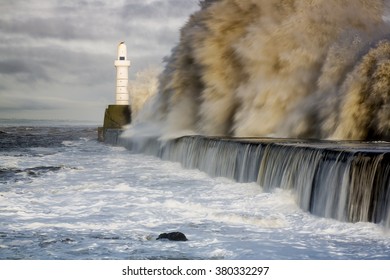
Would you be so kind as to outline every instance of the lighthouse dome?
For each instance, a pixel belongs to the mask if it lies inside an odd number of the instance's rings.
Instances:
[[[118,60],[127,60],[127,50],[126,46],[124,42],[121,42],[118,46]]]

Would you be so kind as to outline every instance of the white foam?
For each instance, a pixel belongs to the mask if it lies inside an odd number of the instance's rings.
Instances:
[[[390,257],[390,241],[380,226],[372,224],[348,224],[312,216],[298,208],[292,195],[282,190],[271,193],[264,193],[261,187],[254,183],[240,184],[224,178],[211,178],[199,171],[182,169],[178,163],[166,162],[150,156],[133,154],[122,148],[108,146],[92,142],[81,141],[64,149],[35,158],[21,157],[3,157],[7,166],[68,166],[57,171],[44,173],[27,181],[10,182],[9,188],[1,188],[0,205],[0,221],[2,228],[11,241],[2,241],[12,258],[17,238],[45,238],[58,241],[48,243],[60,258],[68,258],[70,249],[77,258],[103,257],[118,258],[184,258],[251,259],[274,258],[278,259],[301,258],[370,258],[375,256]],[[161,242],[154,240],[161,232],[182,231],[191,241],[182,243]],[[38,256],[45,256],[40,247],[33,242],[28,249]],[[73,240],[72,247],[66,247],[66,238]],[[355,255],[357,248],[362,249],[362,255]],[[371,250],[363,251],[368,245]]]

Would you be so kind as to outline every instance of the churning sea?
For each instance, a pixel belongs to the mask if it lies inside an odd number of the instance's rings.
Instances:
[[[1,120],[0,127],[0,259],[79,260],[89,259],[132,260],[152,259],[157,260],[182,259],[235,259],[252,260],[259,259],[296,260],[315,259],[390,259],[390,231],[377,224],[367,223],[346,223],[314,216],[301,210],[297,205],[292,194],[284,190],[277,190],[271,193],[264,192],[256,183],[237,183],[225,178],[212,178],[198,170],[185,170],[177,163],[163,161],[157,158],[141,154],[134,154],[122,147],[113,147],[97,141],[97,126],[90,124],[66,122]],[[184,242],[155,240],[161,232],[182,231],[190,241]]]

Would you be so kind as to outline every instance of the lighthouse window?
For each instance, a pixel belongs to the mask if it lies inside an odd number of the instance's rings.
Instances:
[[[119,60],[125,60],[125,58],[126,57],[123,56],[119,57]]]

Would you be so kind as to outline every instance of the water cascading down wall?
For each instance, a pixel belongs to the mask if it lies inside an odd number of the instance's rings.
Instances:
[[[180,33],[180,41],[166,60],[166,65],[160,76],[157,94],[146,104],[119,142],[133,151],[153,154],[167,160],[180,161],[186,168],[197,168],[215,176],[225,176],[241,182],[258,182],[267,192],[277,188],[287,189],[294,193],[301,208],[316,215],[351,222],[375,222],[390,226],[389,154],[390,143],[390,0],[201,0],[199,9],[190,17]],[[289,139],[320,139],[315,141]],[[136,141],[136,137],[150,140]],[[160,143],[157,139],[167,140]]]
[[[180,162],[186,168],[198,169],[216,177],[226,177],[239,182],[257,182],[266,191],[271,191],[276,188],[291,190],[295,196],[297,202],[302,209],[316,215],[348,222],[368,222],[381,223],[386,227],[390,227],[390,144],[374,144],[359,142],[339,142],[323,141],[319,142],[264,138],[265,139],[251,138],[247,139],[235,138],[217,138],[198,136],[186,136],[173,140],[162,142],[151,138],[146,141],[139,142],[126,138],[113,138],[111,142],[125,147],[134,152],[140,152],[160,157],[165,160]]]

